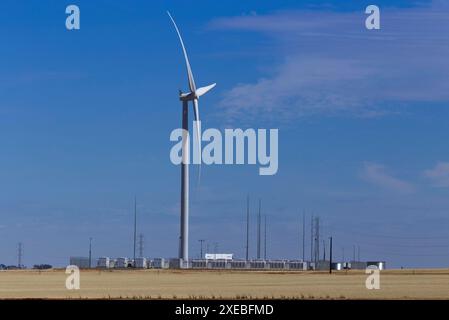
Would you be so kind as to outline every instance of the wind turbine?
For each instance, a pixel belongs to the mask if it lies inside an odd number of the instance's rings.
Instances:
[[[182,145],[181,181],[181,213],[179,258],[181,263],[179,267],[182,267],[183,262],[187,262],[186,266],[188,266],[188,261],[189,257],[188,252],[189,220],[189,143],[188,134],[189,130],[188,121],[188,105],[189,101],[193,101],[194,118],[196,122],[196,133],[198,144],[198,158],[201,164],[201,136],[199,123],[200,122],[198,98],[206,93],[216,86],[216,83],[203,87],[197,88],[194,79],[188,57],[182,37],[175,21],[167,10],[167,13],[171,20],[177,33],[182,49],[186,65],[189,89],[190,91],[186,93],[180,91],[179,96],[180,101],[182,101],[182,126],[183,130]]]

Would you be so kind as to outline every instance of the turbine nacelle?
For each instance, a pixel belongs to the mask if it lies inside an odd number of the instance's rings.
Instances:
[[[195,99],[196,99],[195,94],[191,92],[185,93],[184,93],[180,91],[179,97],[181,101],[191,101]]]
[[[213,84],[203,87],[198,88],[195,92],[192,92],[184,93],[180,91],[180,100],[183,101],[191,101],[197,99],[203,95],[205,94],[216,86],[216,83],[213,83]]]

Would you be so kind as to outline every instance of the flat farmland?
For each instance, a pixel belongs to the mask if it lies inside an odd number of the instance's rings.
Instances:
[[[263,299],[282,298],[305,299],[449,299],[449,269],[429,270],[386,270],[380,272],[380,290],[368,290],[365,286],[366,274],[362,271],[341,271],[330,274],[323,272],[290,272],[201,270],[80,270],[80,290],[67,290],[65,284],[67,276],[64,269],[42,271],[27,270],[7,271],[0,271],[0,299],[25,298],[73,299],[82,298],[123,299],[211,299],[216,298],[249,299],[259,298]]]

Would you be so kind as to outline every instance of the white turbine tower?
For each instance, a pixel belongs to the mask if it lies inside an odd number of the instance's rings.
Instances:
[[[188,261],[189,257],[188,252],[189,220],[189,145],[188,134],[189,130],[188,121],[188,102],[192,100],[193,104],[194,118],[197,123],[196,130],[196,135],[198,143],[198,159],[201,159],[201,136],[199,122],[200,121],[198,99],[210,90],[215,87],[216,83],[210,85],[205,87],[196,88],[195,82],[187,54],[182,37],[176,23],[168,11],[167,12],[176,30],[184,55],[187,71],[189,90],[191,90],[187,93],[180,92],[179,97],[182,102],[182,127],[184,131],[182,139],[182,153],[181,176],[181,212],[179,257],[184,264],[188,266]]]

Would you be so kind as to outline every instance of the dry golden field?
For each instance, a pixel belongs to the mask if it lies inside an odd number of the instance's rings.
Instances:
[[[132,298],[158,299],[189,298],[195,299],[206,298],[235,298],[239,299],[254,298],[354,299],[449,299],[449,270],[383,270],[380,275],[380,290],[367,290],[365,286],[366,274],[362,271],[341,271],[330,274],[323,272],[278,272],[256,271],[150,270],[102,270],[81,271],[81,290],[66,290],[65,285],[66,275],[64,270],[33,271],[29,270],[15,271],[0,271],[0,299],[19,298]]]

